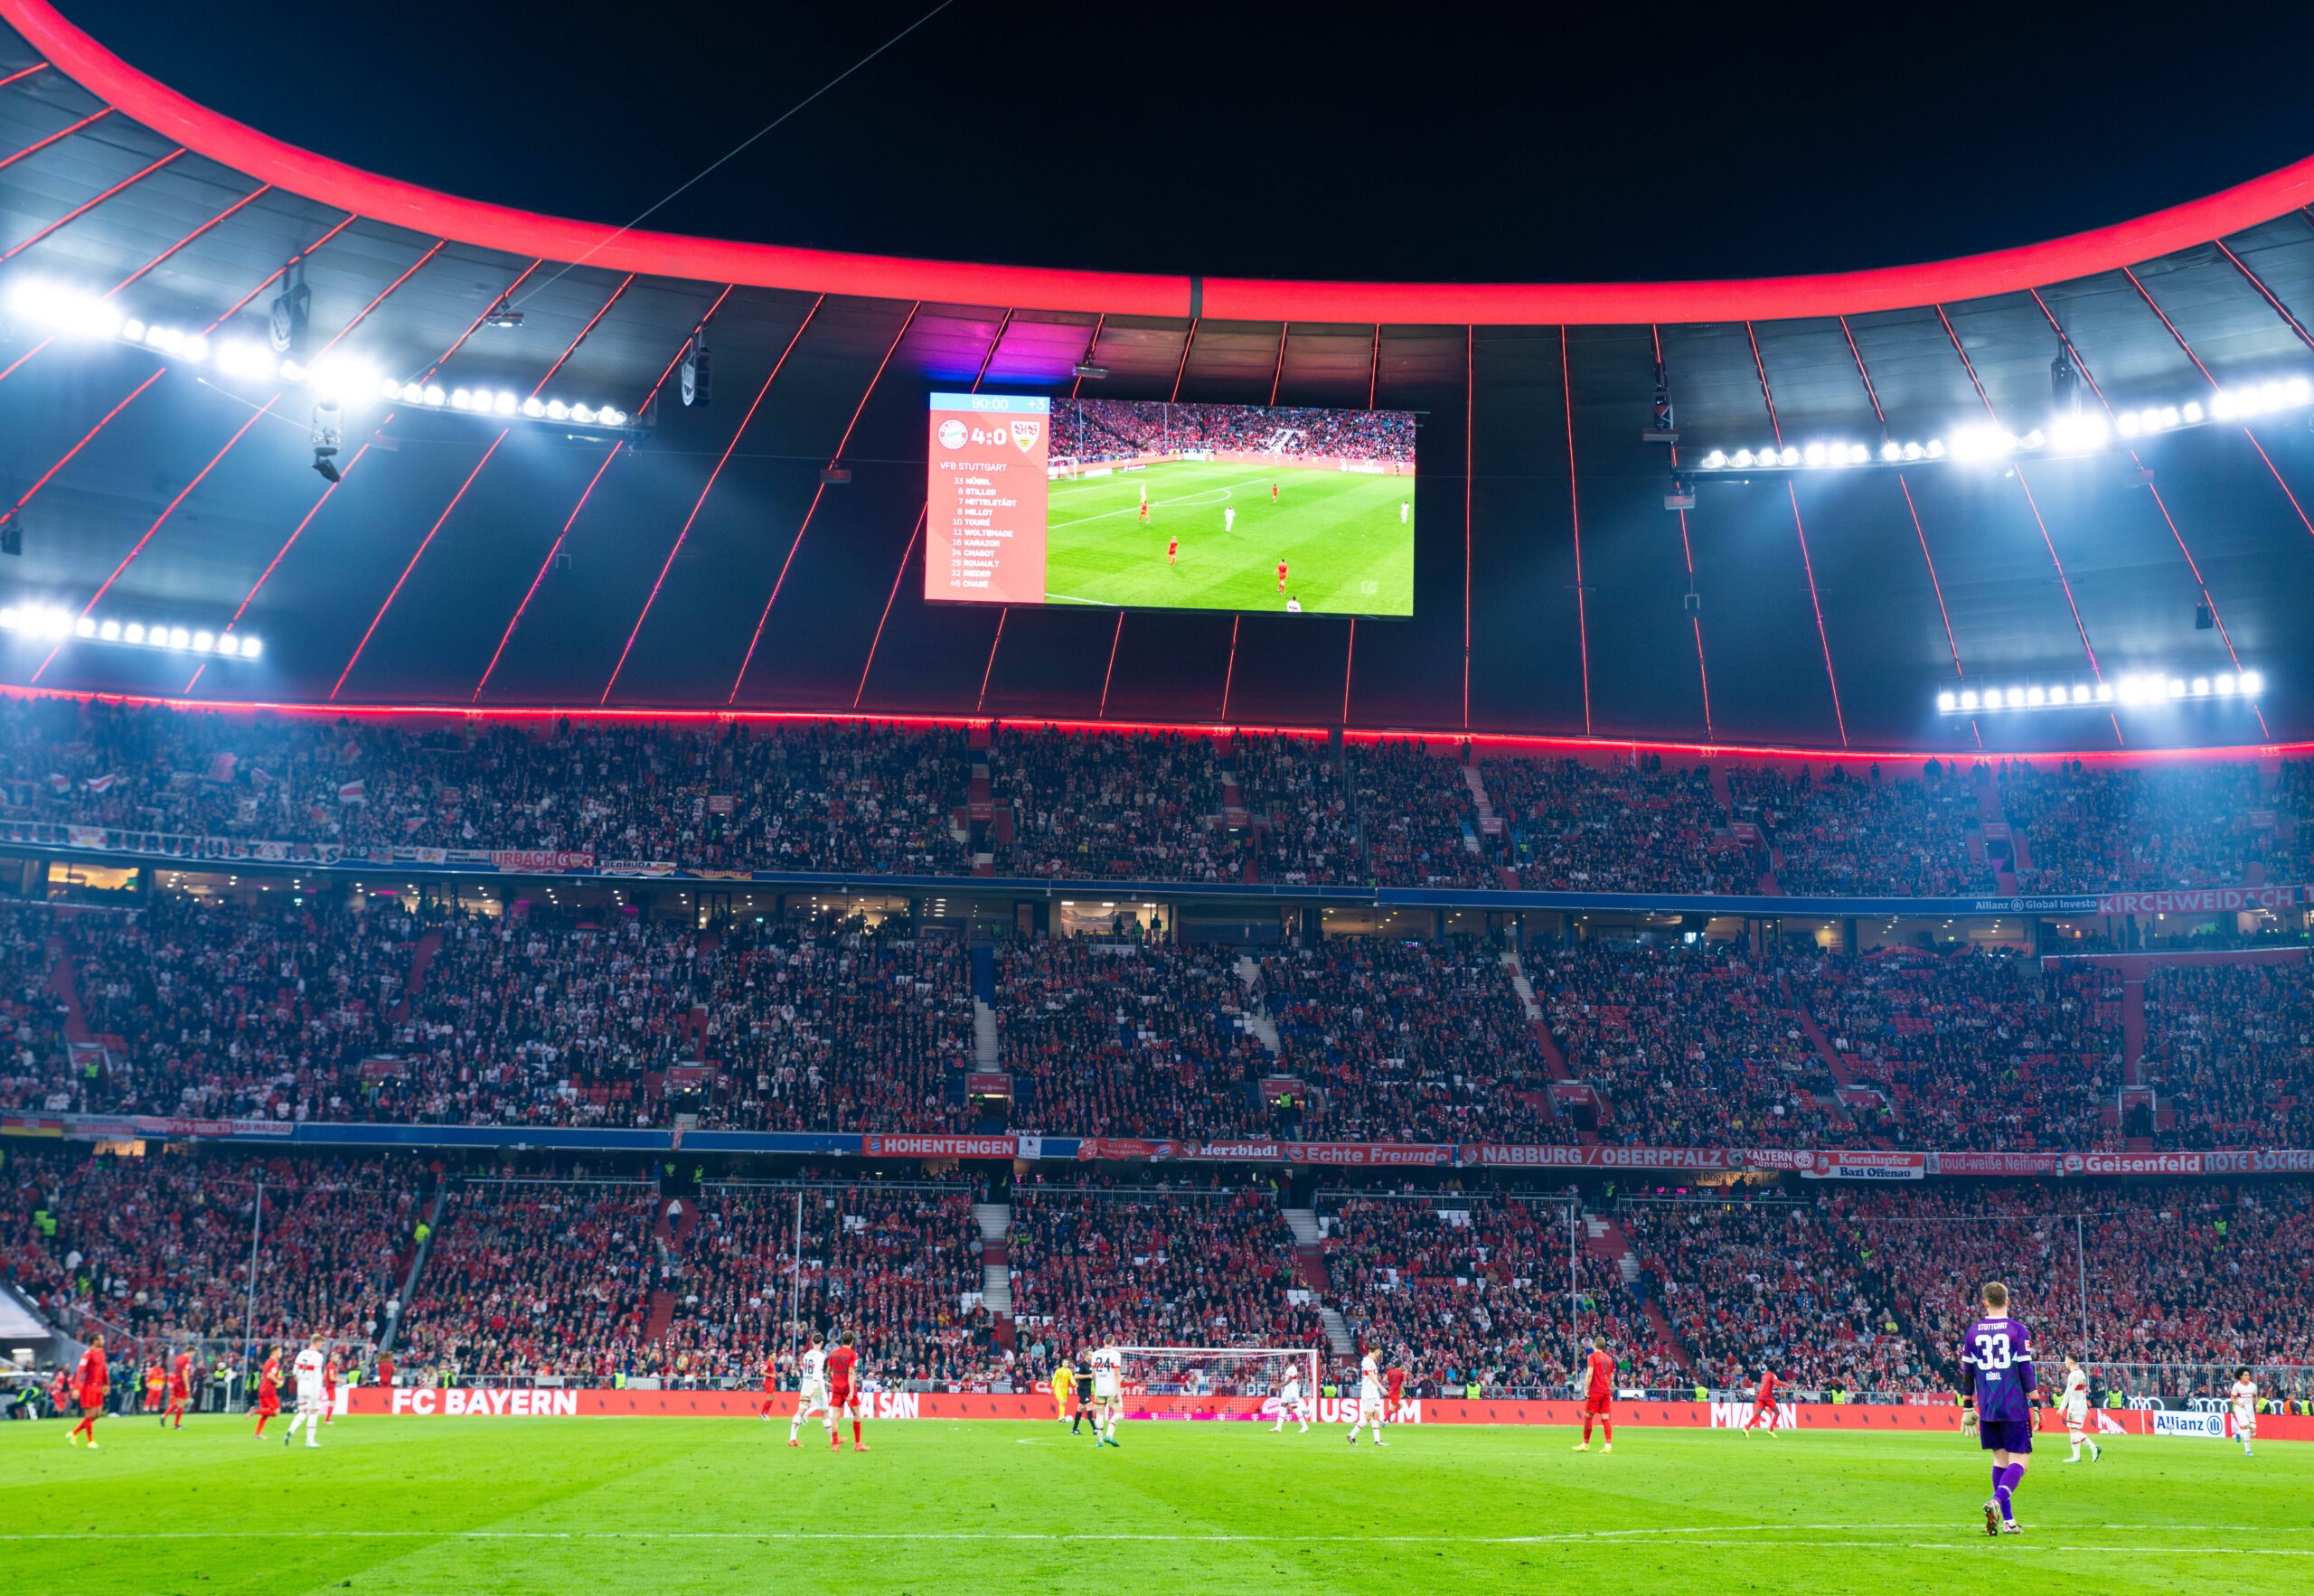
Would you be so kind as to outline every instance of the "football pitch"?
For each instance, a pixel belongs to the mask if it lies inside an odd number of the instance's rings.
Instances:
[[[1415,477],[1375,475],[1301,465],[1268,467],[1184,460],[1102,477],[1055,480],[1049,493],[1046,582],[1048,602],[1149,608],[1199,608],[1284,612],[1289,598],[1298,599],[1303,612],[1412,615]],[[1276,567],[1281,558],[1289,565],[1285,590],[1279,592]],[[1144,485],[1151,508],[1145,524],[1138,513]],[[1178,559],[1168,559],[1169,544],[1180,538]]]
[[[201,1417],[175,1434],[131,1420],[104,1421],[100,1452],[68,1449],[59,1421],[0,1425],[0,1564],[12,1594],[368,1591],[396,1593],[842,1591],[846,1596],[1003,1591],[1143,1592],[1720,1591],[1867,1592],[2031,1588],[2132,1592],[2303,1591],[2314,1565],[2314,1446],[2271,1441],[2253,1460],[2223,1441],[2111,1437],[2102,1463],[2064,1465],[2062,1439],[2046,1438],[2017,1498],[2024,1535],[1989,1541],[1980,1527],[1989,1469],[1962,1437],[1619,1429],[1615,1453],[1571,1453],[1572,1432],[1554,1428],[1405,1427],[1384,1452],[1329,1428],[1276,1435],[1253,1422],[1127,1423],[1115,1450],[1068,1438],[1066,1424],[921,1422],[873,1424],[870,1452],[830,1454],[816,1425],[790,1450],[785,1423],[729,1419],[533,1420],[341,1418],[317,1451],[250,1441],[247,1420]]]

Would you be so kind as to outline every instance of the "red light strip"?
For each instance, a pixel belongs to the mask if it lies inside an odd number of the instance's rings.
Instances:
[[[481,313],[477,315],[436,361],[415,380],[423,384],[439,372],[440,368],[447,363],[479,329],[488,318],[491,313],[503,297],[513,292],[543,263],[538,259],[533,259],[504,291]],[[344,331],[351,332],[352,323]],[[409,274],[404,273],[405,277]]]
[[[2215,246],[2259,293],[2303,343],[2314,348],[2314,338],[2261,278],[2248,268],[2221,238],[2214,240]]]
[[[2125,268],[2124,272],[2144,302],[2161,322],[2177,343],[2215,390],[2218,386],[2215,378],[2203,364],[2178,328],[2135,275]],[[2252,444],[2309,535],[2314,535],[2314,523],[2250,427],[2245,424],[2243,428],[2243,435]]]
[[[571,356],[635,279],[635,274],[630,273],[618,285],[601,307],[594,315],[532,390],[530,397],[536,398]]]
[[[2198,568],[2198,564],[2183,538],[2182,533],[2153,479],[2152,473],[2147,469],[2135,446],[2131,445],[2128,447],[2131,462],[2143,473],[2145,484],[2151,498],[2186,561],[2203,601],[2208,607],[2215,628],[2235,670],[2240,671],[2241,663],[2215,599]],[[2096,380],[2088,364],[2073,341],[2057,320],[2037,289],[2032,291],[2032,297],[2072,358],[2074,365],[2111,418],[2114,413],[2112,405]],[[2193,353],[2173,324],[2164,316],[2163,321],[2190,359]],[[2253,703],[2252,707],[2263,732],[2268,730],[2262,707]],[[2255,448],[2258,443],[2246,427],[2243,429]],[[2138,286],[2142,296],[2145,293],[2141,282]],[[2262,458],[2265,458],[2263,450],[2259,448]],[[2272,462],[2268,459],[2269,469],[2272,469]],[[2285,484],[2284,493],[2289,496]]]
[[[107,292],[104,297],[108,299],[132,285],[169,258],[271,190],[271,183],[259,186],[169,246]]]
[[[582,705],[511,706],[481,712],[464,703],[361,705],[272,700],[208,700],[193,702],[161,696],[0,684],[0,697],[218,712],[260,713],[368,721],[416,720],[470,724],[478,719],[495,723],[595,721],[611,724],[851,723],[958,728],[990,724],[986,716],[845,712],[824,709],[759,710],[640,709],[614,710]],[[1820,746],[1670,742],[1463,732],[1454,728],[1345,730],[1345,741],[1365,744],[1412,737],[1452,746],[1465,743],[1510,750],[1547,751],[1620,761],[1637,751],[1707,758],[1739,756],[1812,765],[1848,758],[1952,758],[1950,746],[1833,749]],[[2124,768],[2164,764],[2314,757],[2314,741],[2140,750],[2049,748],[2032,752]],[[1065,731],[1293,736],[1322,742],[1330,726],[1232,725],[1218,722],[1102,721],[1041,716],[1023,724]]]
[[[4,525],[19,513],[38,492],[130,403],[151,387],[168,368],[163,366],[157,368],[101,418],[89,432],[32,484],[5,513],[0,513],[0,525]]]
[[[2065,573],[2021,467],[2013,467],[2016,481],[2024,495],[2056,571],[2093,675],[2102,681],[2102,672]],[[1952,346],[1986,409],[1989,417],[1998,427],[1999,418],[1942,304],[1934,308]],[[2117,737],[2119,731],[2117,718],[2114,722]]]
[[[107,106],[28,146],[0,160],[1,170],[62,139],[107,116],[113,114],[114,108]]]
[[[735,703],[773,607],[823,495],[826,483],[823,480],[814,493],[768,596],[727,701]],[[842,457],[850,438],[898,345],[906,335],[921,305],[913,305],[854,410],[829,465],[832,469]],[[1004,321],[1009,324],[1009,311]]]
[[[1105,324],[1105,312],[1097,316],[1081,363],[1089,364],[1096,363],[1099,340]],[[1078,397],[1084,379],[1080,374],[1074,378],[1070,390],[1070,398]]]
[[[22,69],[5,77],[0,77],[0,88],[4,88],[47,69],[49,64],[45,61],[37,61],[31,66]]]
[[[1009,613],[1009,605],[1000,611],[999,622],[984,671],[975,713],[984,709],[986,698],[994,662]]]
[[[331,698],[334,702],[381,621],[432,540],[510,430],[502,427],[427,533],[381,606],[332,690]]]
[[[5,262],[52,235],[95,207],[164,167],[186,152],[179,146],[128,177],[123,179],[73,209],[0,255],[0,262]]]
[[[170,502],[83,606],[79,618],[87,618],[112,585],[137,558],[174,512],[258,421],[269,413],[281,396],[277,392],[252,412],[212,458]],[[32,675],[31,681],[36,683],[63,646],[61,641]]]
[[[1107,662],[1097,715],[1099,718],[1105,720],[1105,708],[1114,671],[1114,667],[1121,639],[1124,612],[1121,607],[1117,613],[1116,624],[1113,634],[1112,650]]]
[[[917,540],[923,530],[928,514],[928,505],[922,509],[912,530],[879,623],[855,692],[854,709],[858,709],[864,695],[864,689],[881,635]]]
[[[238,625],[259,591],[305,530],[342,483],[343,476],[351,474],[371,446],[365,442],[342,469],[340,483],[329,483],[248,592],[223,631],[230,633]],[[190,695],[205,667],[205,661],[188,682],[185,691]]]
[[[1579,493],[1576,474],[1576,449],[1571,401],[1571,375],[1567,361],[1568,339],[1565,326],[1560,327],[1563,402],[1570,470],[1570,520],[1575,556],[1585,737],[1593,733],[1587,650],[1587,606],[1584,586],[1579,516]],[[1466,569],[1465,707],[1464,726],[1468,727],[1469,624],[1470,556],[1468,471],[1469,444],[1466,437]]]
[[[1275,408],[1282,381],[1283,367],[1285,355],[1291,323],[1285,322],[1281,324],[1277,353],[1269,405]]]
[[[1378,323],[1375,326],[1373,338],[1371,360],[1369,367],[1369,390],[1368,409],[1375,408],[1378,382],[1378,365],[1381,337],[1381,325]]]
[[[339,331],[316,354],[325,354],[362,323],[390,295],[395,291],[417,271],[434,258],[447,244],[447,239],[437,239],[422,255],[383,289]]]
[[[595,488],[621,451],[615,448],[608,453],[579,498],[546,555],[533,580],[511,618],[470,701],[476,702],[531,599],[544,578]],[[691,343],[688,333],[635,410],[638,415],[649,408]],[[727,284],[697,324],[701,326],[710,320],[733,288]]]
[[[1234,665],[1242,619],[1242,614],[1233,616],[1231,644],[1225,676],[1225,688],[1219,714],[1224,721],[1228,719],[1228,705],[1234,681]]]
[[[288,268],[287,264],[269,274],[245,296],[210,324],[203,331],[203,336],[212,333],[237,315],[267,288],[280,279]],[[339,234],[357,218],[350,212],[323,235],[293,257],[291,263],[302,262]]]
[[[618,456],[619,447],[615,444],[607,452],[555,539],[532,581],[520,601],[472,695],[472,702],[478,700],[527,608],[563,545],[571,528],[612,462]]]
[[[1179,402],[1179,396],[1200,319],[1193,315],[1190,320],[1186,332],[1183,349],[1168,403]]]
[[[1705,652],[1700,628],[1700,615],[1698,611],[1690,614],[1699,675],[1707,737],[1712,734],[1712,722]],[[1695,573],[1687,511],[1678,511],[1683,559],[1692,591]],[[1659,365],[1663,361],[1659,326],[1650,324],[1654,360]],[[1670,463],[1675,472],[1678,465],[1678,445],[1670,446]]]
[[[1351,683],[1354,662],[1355,636],[1357,617],[1351,616],[1350,623],[1345,663],[1345,672],[1340,724],[1348,728]]]
[[[824,299],[824,294],[816,298],[763,382],[701,489],[649,592],[598,701],[607,703],[642,626],[662,588],[672,566],[717,481],[786,359],[814,318]]]
[[[1842,748],[1849,746],[1820,598],[1812,570],[1812,559],[1806,542],[1803,524],[1793,485],[1788,477],[1786,483],[1807,584]],[[1747,321],[1745,327],[1755,367],[1755,372],[1779,451],[1784,446],[1769,380],[1753,324]]]

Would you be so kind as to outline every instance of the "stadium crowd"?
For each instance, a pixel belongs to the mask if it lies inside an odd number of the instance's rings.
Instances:
[[[963,728],[808,719],[712,724],[541,718],[431,722],[230,714],[18,699],[0,704],[0,823],[101,828],[120,846],[186,855],[264,841],[289,859],[332,848],[387,859],[396,849],[574,852],[635,868],[928,874],[1234,882],[1246,873],[1319,884],[1921,897],[1985,892],[2013,869],[2022,892],[2140,890],[2303,879],[2314,826],[2306,764],[2225,762],[2092,768],[2080,762],[1670,765],[1659,753],[1600,764],[1400,737],[1351,742],[1340,765],[1322,739],[1283,735],[1084,731],[1000,724],[987,738],[987,817],[974,819],[972,748]]]

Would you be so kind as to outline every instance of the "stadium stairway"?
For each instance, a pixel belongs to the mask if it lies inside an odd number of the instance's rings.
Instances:
[[[1010,1204],[980,1203],[973,1205],[972,1213],[980,1229],[983,1244],[983,1304],[998,1319],[1009,1321],[1012,1314],[1011,1277],[1009,1258],[1009,1233],[1012,1212]]]
[[[402,995],[390,1016],[397,1022],[407,1020],[413,1002],[422,992],[427,973],[443,944],[444,934],[438,928],[425,933],[413,945],[409,971],[405,977]]]
[[[976,995],[974,1000],[974,1061],[982,1069],[994,1070],[1000,1066],[1001,1048],[997,1019],[993,1008]]]
[[[1626,1288],[1634,1288],[1642,1272],[1635,1252],[1619,1224],[1610,1218],[1585,1211],[1582,1218],[1589,1239],[1585,1249],[1592,1257],[1613,1262]],[[1659,1349],[1692,1375],[1690,1357],[1659,1305],[1651,1297],[1642,1302],[1642,1313],[1649,1323]]]
[[[1331,1349],[1336,1357],[1347,1357],[1355,1351],[1355,1343],[1342,1317],[1326,1300],[1331,1293],[1330,1276],[1322,1250],[1322,1231],[1312,1208],[1285,1208],[1281,1211],[1295,1238],[1295,1276],[1316,1298],[1320,1318],[1327,1334]]]
[[[1816,1018],[1793,994],[1788,978],[1781,981],[1782,992],[1815,1053],[1835,1082],[1834,1106],[1847,1118],[1848,1110],[1861,1101],[1868,1101],[1895,1114],[1895,1105],[1876,1086],[1858,1082],[1843,1054],[1833,1046]]]
[[[990,735],[987,726],[974,727],[969,735],[970,770],[967,814],[971,835],[973,873],[976,876],[994,876],[994,855],[991,837],[994,808],[988,756]]]
[[[386,1325],[380,1337],[380,1356],[392,1351],[402,1319],[406,1313],[430,1253],[432,1240],[440,1231],[449,1183],[447,1178],[439,1179],[426,1221],[428,1236],[415,1248],[399,1291],[388,1306]]]
[[[1274,1057],[1281,1052],[1282,1042],[1274,1019],[1269,1013],[1262,996],[1260,965],[1249,955],[1240,954],[1236,967],[1238,976],[1246,990],[1246,1000],[1242,1013],[1246,1027]]]
[[[46,947],[52,960],[46,990],[66,1008],[65,1034],[68,1043],[88,1043],[93,1040],[77,988],[77,972],[65,939],[58,934],[46,938]]]

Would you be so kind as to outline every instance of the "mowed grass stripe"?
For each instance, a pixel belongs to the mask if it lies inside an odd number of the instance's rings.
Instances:
[[[182,1435],[108,1420],[102,1453],[68,1450],[55,1422],[0,1426],[0,1515],[11,1592],[306,1591],[337,1586],[423,1596],[543,1591],[978,1592],[1020,1586],[1100,1596],[1139,1583],[1167,1591],[1375,1591],[1719,1589],[1874,1593],[2015,1578],[2018,1560],[2042,1575],[2091,1581],[2102,1596],[2177,1591],[2186,1580],[2255,1596],[2302,1587],[2314,1448],[2272,1442],[2253,1460],[2224,1442],[2117,1437],[2094,1468],[2038,1454],[2018,1500],[2027,1535],[1989,1542],[1975,1514],[1989,1482],[1981,1455],[1957,1437],[1788,1433],[1773,1444],[1723,1432],[1619,1426],[1615,1454],[1573,1456],[1560,1429],[1402,1428],[1387,1452],[1344,1444],[1338,1428],[1275,1436],[1257,1424],[1128,1424],[1119,1450],[1066,1441],[1066,1425],[926,1421],[870,1426],[871,1453],[830,1455],[816,1425],[790,1450],[785,1424],[746,1420],[341,1420],[318,1452],[249,1441],[247,1420],[199,1420]]]
[[[1407,615],[1413,613],[1413,521],[1399,522],[1400,505],[1414,500],[1415,479],[1289,465],[1271,471],[1217,463],[1179,461],[1112,477],[1054,483],[1048,507],[1047,591],[1051,602],[1137,607],[1182,607],[1284,612],[1287,596],[1298,598],[1305,612]],[[1275,567],[1282,556],[1290,566],[1286,593],[1278,593]],[[1144,484],[1151,502],[1150,521],[1143,525],[1136,513]],[[1178,534],[1181,544],[1178,562],[1168,563],[1167,544]],[[1236,509],[1235,525],[1225,531],[1225,509]],[[1276,504],[1269,499],[1272,482],[1280,489]]]

